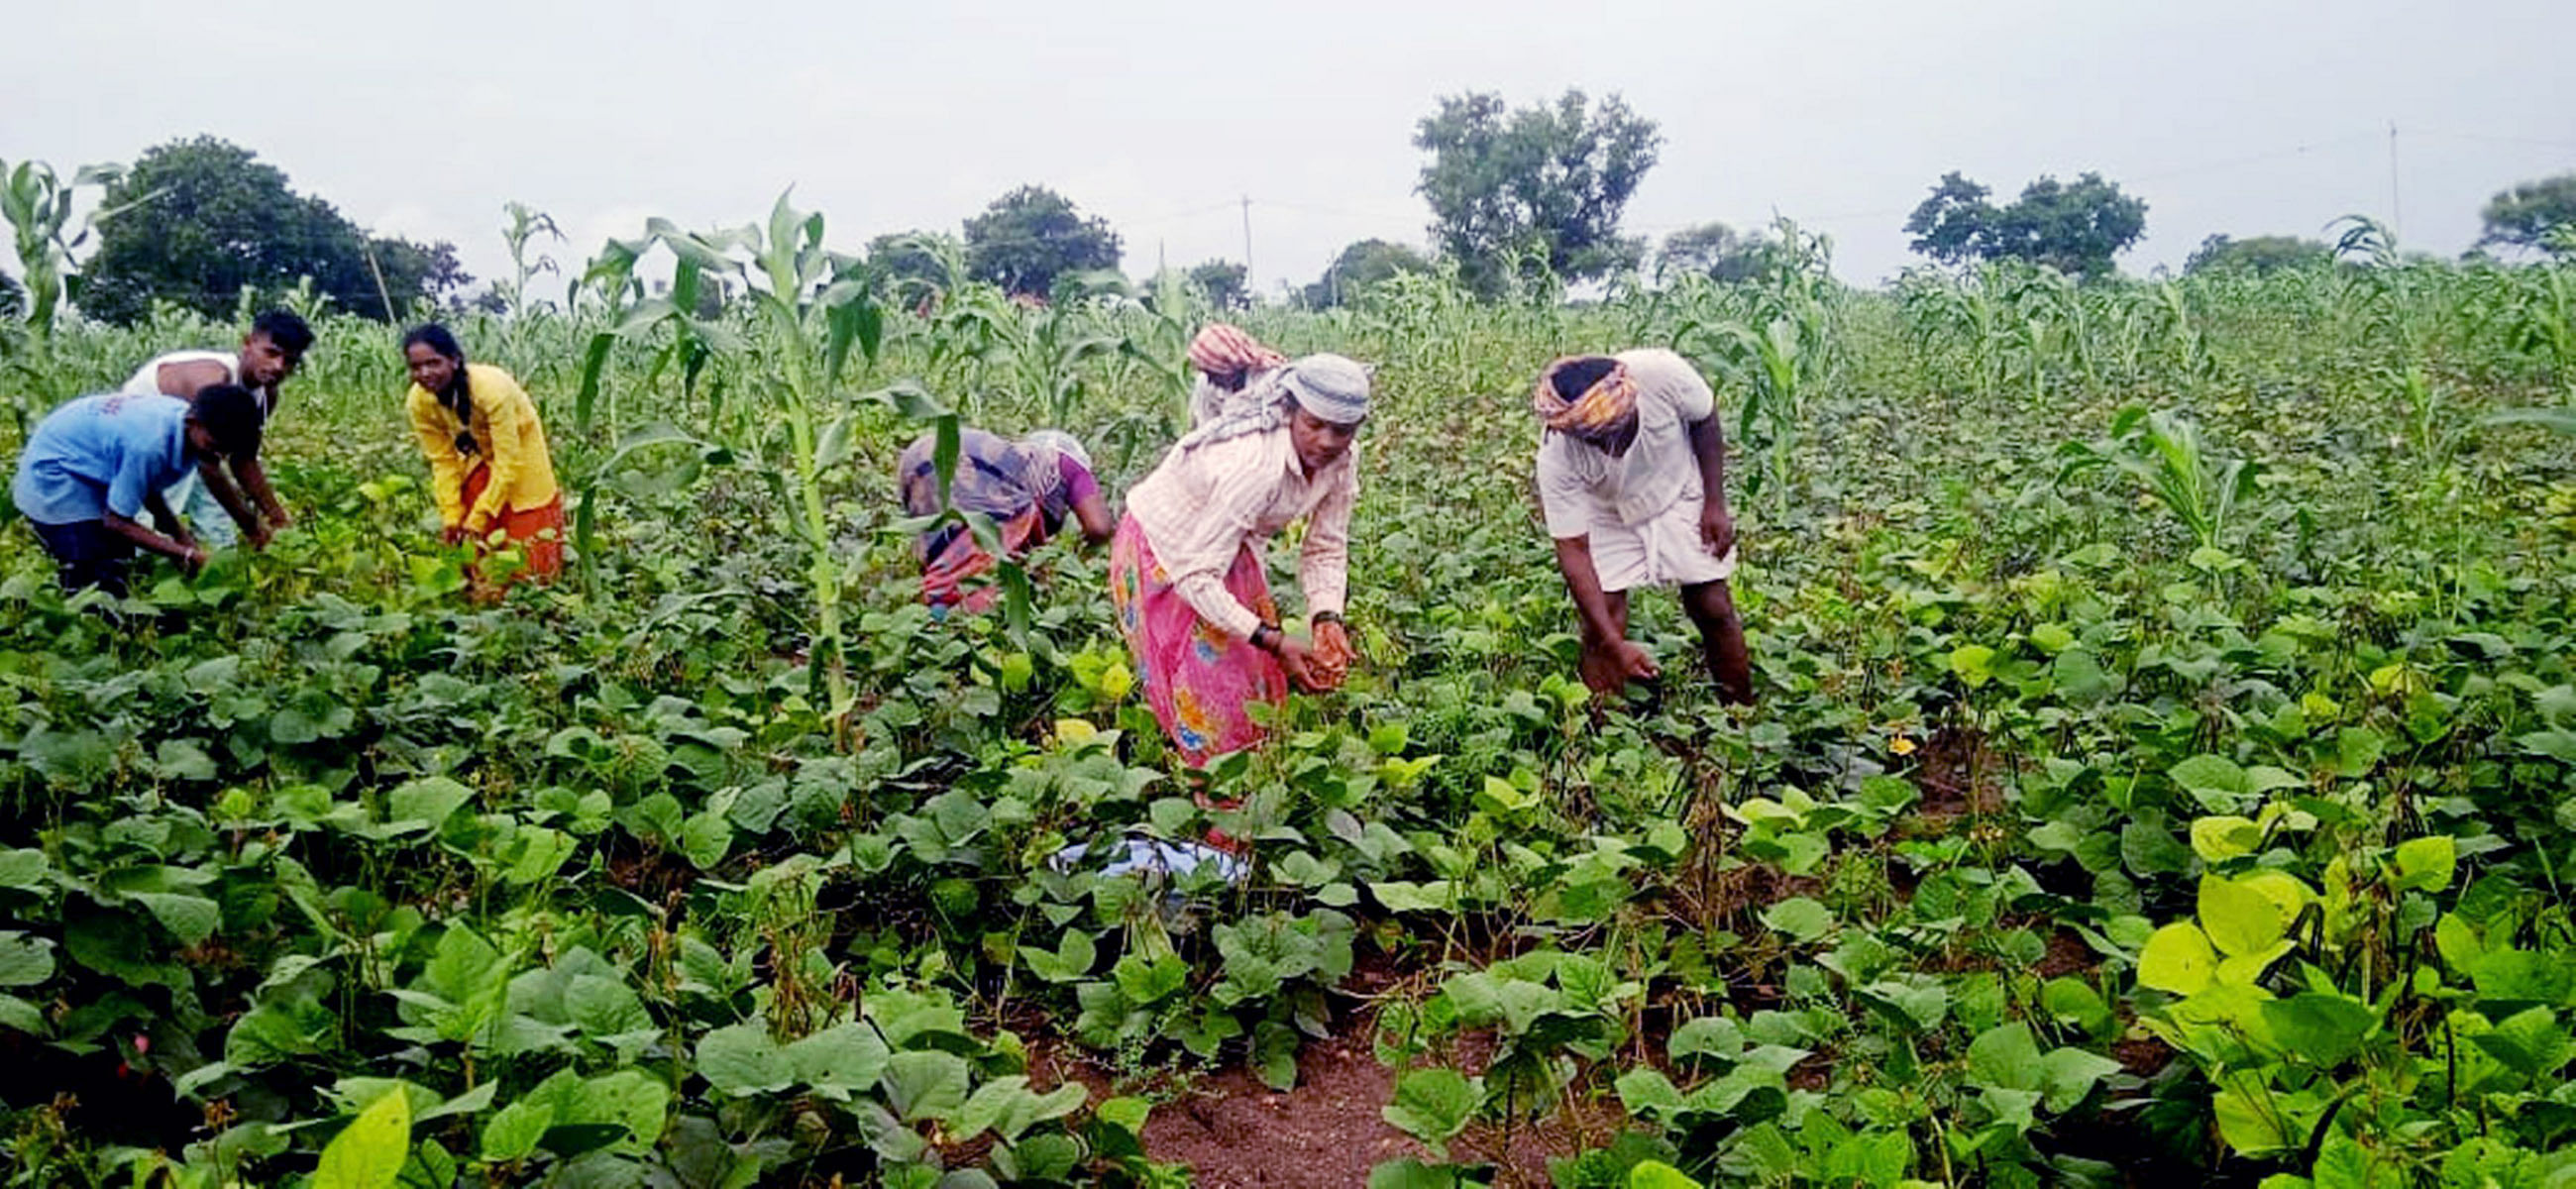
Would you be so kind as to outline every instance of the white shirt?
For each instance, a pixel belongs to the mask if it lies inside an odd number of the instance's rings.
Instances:
[[[1543,430],[1536,465],[1537,485],[1549,534],[1560,539],[1588,536],[1595,524],[1635,527],[1647,523],[1682,499],[1699,500],[1704,494],[1699,462],[1689,440],[1689,425],[1715,415],[1714,392],[1693,366],[1679,355],[1665,349],[1637,349],[1616,355],[1637,385],[1637,436],[1623,456],[1615,456],[1570,434]]]
[[[119,391],[132,395],[161,394],[159,372],[163,366],[204,362],[219,363],[225,370],[228,383],[240,385],[239,358],[236,353],[202,350],[183,350],[160,355],[147,362],[125,382]],[[253,395],[264,419],[271,411],[271,393],[253,389]]]
[[[1298,578],[1310,612],[1342,612],[1346,593],[1348,527],[1357,492],[1357,447],[1311,478],[1304,474],[1287,426],[1169,452],[1153,473],[1127,493],[1127,507],[1176,589],[1209,624],[1238,637],[1249,637],[1262,623],[1260,616],[1227,591],[1223,582],[1239,551],[1250,545],[1257,561],[1262,543],[1300,517],[1307,521]]]

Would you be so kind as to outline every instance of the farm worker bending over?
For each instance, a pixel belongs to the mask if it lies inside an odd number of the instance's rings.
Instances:
[[[1736,533],[1723,495],[1724,443],[1710,386],[1684,359],[1669,350],[1641,349],[1610,356],[1559,358],[1542,373],[1533,393],[1533,407],[1544,426],[1536,464],[1537,487],[1560,568],[1582,620],[1581,678],[1595,691],[1615,694],[1630,680],[1656,678],[1659,668],[1643,648],[1626,639],[1629,591],[1639,586],[1679,584],[1683,605],[1702,636],[1704,657],[1725,698],[1747,704],[1753,697],[1744,632],[1727,584],[1736,566]]]
[[[909,517],[933,516],[950,506],[997,520],[1004,551],[1015,557],[1052,536],[1070,516],[1078,521],[1087,542],[1107,542],[1116,531],[1084,447],[1071,434],[1041,429],[1016,441],[969,427],[960,432],[960,449],[944,505],[935,464],[936,434],[923,434],[903,451],[897,463],[900,502]],[[939,612],[961,603],[972,613],[988,610],[998,593],[991,585],[966,593],[964,582],[991,569],[996,562],[965,526],[951,522],[935,527],[920,538],[919,551],[924,564],[923,600]]]
[[[1191,764],[1252,745],[1263,735],[1244,711],[1249,702],[1283,703],[1289,680],[1310,691],[1336,687],[1355,658],[1343,628],[1348,528],[1358,488],[1353,437],[1368,413],[1369,377],[1362,365],[1337,355],[1314,355],[1287,365],[1272,387],[1274,403],[1205,425],[1178,440],[1155,471],[1132,491],[1111,552],[1111,594],[1148,703],[1168,735]],[[1257,545],[1301,517],[1307,522],[1298,578],[1311,614],[1312,646],[1284,634],[1264,576]]]
[[[219,384],[199,389],[193,402],[157,395],[101,394],[81,398],[53,410],[31,432],[12,483],[13,500],[57,562],[60,581],[69,592],[93,587],[121,597],[125,593],[128,564],[136,546],[173,558],[193,572],[208,555],[167,507],[162,493],[192,467],[228,459],[236,462],[256,453],[261,439],[261,410],[252,393],[236,385]],[[172,530],[165,536],[139,522],[146,511]]]
[[[1201,329],[1188,347],[1189,360],[1200,372],[1190,402],[1190,424],[1195,429],[1236,414],[1257,412],[1277,395],[1271,391],[1285,362],[1284,356],[1252,339],[1245,331],[1226,323],[1211,323]]]
[[[407,393],[408,413],[432,473],[431,489],[440,511],[445,542],[488,544],[495,530],[525,553],[525,573],[548,583],[562,572],[565,516],[544,433],[533,402],[509,373],[491,365],[469,364],[450,330],[431,322],[409,331],[402,343],[412,385]]]
[[[146,362],[119,389],[131,395],[161,394],[189,400],[213,385],[239,385],[251,390],[263,420],[275,414],[280,384],[293,374],[316,338],[306,323],[291,311],[274,310],[259,314],[236,352],[197,350],[170,352]],[[184,518],[197,538],[213,548],[231,547],[246,533],[253,547],[264,547],[274,533],[293,523],[279,502],[256,455],[232,458],[230,475],[215,461],[202,462],[163,493],[164,504]]]

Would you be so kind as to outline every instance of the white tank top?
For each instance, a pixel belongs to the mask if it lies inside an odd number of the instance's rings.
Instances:
[[[148,395],[160,393],[159,371],[163,366],[207,362],[220,364],[225,370],[227,383],[240,384],[238,355],[234,353],[202,350],[186,350],[167,353],[156,357],[146,363],[125,382],[120,391],[130,395]],[[271,411],[269,393],[253,390],[264,419]]]

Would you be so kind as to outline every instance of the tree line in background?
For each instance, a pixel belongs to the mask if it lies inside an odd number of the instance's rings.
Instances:
[[[58,290],[90,317],[121,324],[139,321],[164,302],[216,316],[235,307],[245,292],[266,301],[302,284],[339,309],[392,320],[417,304],[456,309],[473,283],[450,244],[370,234],[321,198],[295,192],[283,170],[220,138],[201,136],[149,148],[131,168],[86,170],[67,185],[35,162],[0,170],[0,203],[16,233],[19,263],[36,290],[0,273],[0,313],[15,321],[49,321]],[[1290,289],[1290,300],[1325,309],[1398,275],[1452,269],[1465,287],[1487,299],[1647,271],[1649,242],[1620,232],[1625,206],[1660,156],[1661,130],[1614,95],[1599,101],[1572,89],[1554,100],[1514,109],[1492,92],[1445,97],[1415,128],[1413,143],[1427,155],[1415,188],[1431,209],[1431,253],[1375,237],[1347,245],[1314,282]],[[1913,250],[1946,266],[2020,260],[2088,280],[2116,274],[2116,258],[2145,235],[2147,203],[2093,171],[2067,183],[2043,174],[2005,203],[1986,185],[1953,171],[1940,178],[1903,224]],[[1124,245],[1108,222],[1046,186],[1027,184],[1002,195],[952,233],[921,230],[875,237],[866,258],[899,300],[918,301],[963,277],[1043,300],[1065,282],[1116,272]],[[2519,184],[2495,195],[2482,212],[2484,231],[2477,248],[2576,254],[2576,172]],[[1696,275],[1728,283],[1759,276],[1782,260],[1783,244],[1770,233],[1710,222],[1671,233],[1651,255],[1654,279]],[[2215,234],[2204,240],[2183,270],[2295,268],[2334,258],[2334,247],[2315,239]],[[1219,259],[1189,267],[1187,275],[1218,309],[1241,309],[1254,301],[1245,264]],[[104,189],[85,230],[70,229],[70,192],[85,182]],[[473,299],[489,308],[524,297],[525,266],[515,288],[505,282]],[[70,258],[93,230],[96,245],[74,275]]]

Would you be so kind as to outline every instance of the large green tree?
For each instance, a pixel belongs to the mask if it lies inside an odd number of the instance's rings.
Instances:
[[[1780,243],[1764,232],[1740,233],[1722,222],[1710,222],[1674,232],[1665,239],[1658,256],[1658,270],[1667,277],[1695,273],[1723,282],[1743,281],[1761,275],[1772,262]]]
[[[122,324],[147,316],[155,300],[166,300],[217,317],[231,312],[244,286],[269,301],[309,276],[316,290],[344,310],[372,317],[401,316],[416,298],[442,302],[472,280],[457,264],[452,244],[422,245],[395,238],[370,238],[323,199],[294,193],[284,172],[229,142],[206,135],[149,149],[126,174],[109,186],[103,205],[117,212],[99,222],[99,251],[83,271],[77,302],[87,314]]]
[[[1570,90],[1553,103],[1508,110],[1500,95],[1477,93],[1441,98],[1438,111],[1418,123],[1414,144],[1431,155],[1416,186],[1434,212],[1431,233],[1439,249],[1459,262],[1462,279],[1481,294],[1496,295],[1506,288],[1523,260],[1534,255],[1561,279],[1592,279],[1639,261],[1644,243],[1617,234],[1623,207],[1656,160],[1661,138],[1655,122],[1636,115],[1616,94],[1593,106],[1581,90]]]
[[[2207,237],[2185,262],[2184,270],[2186,274],[2217,271],[2247,271],[2258,273],[2302,269],[2331,263],[2334,259],[2334,249],[2323,242],[2291,236],[2258,236],[2240,240],[2225,234],[2214,234]]]
[[[2564,228],[2576,235],[2576,173],[2567,173],[2516,185],[2493,196],[2481,213],[2485,229],[2479,244],[2499,244],[2538,250],[2568,251],[2565,240],[2552,240],[2552,231]]]
[[[2026,186],[2016,201],[1999,206],[1991,201],[1989,188],[1952,171],[1944,176],[1909,217],[1903,229],[1913,236],[1912,249],[1946,263],[2012,259],[2051,266],[2071,275],[2098,277],[2114,272],[2114,257],[2143,237],[2147,204],[2091,171],[2067,185],[2046,174]]]
[[[1428,273],[1435,270],[1431,261],[1409,246],[1373,238],[1355,242],[1343,248],[1321,278],[1302,289],[1302,302],[1310,308],[1321,309],[1334,307],[1372,286],[1402,273]]]
[[[1187,274],[1191,282],[1199,287],[1213,306],[1221,310],[1234,310],[1248,307],[1251,296],[1247,288],[1248,268],[1244,264],[1218,259],[1212,259],[1191,268]]]
[[[967,261],[972,278],[998,285],[1013,294],[1050,295],[1059,276],[1074,271],[1117,268],[1121,255],[1120,239],[1103,218],[1084,218],[1073,202],[1043,186],[1029,185],[1014,190],[993,201],[984,212],[964,222]]]
[[[867,244],[866,257],[885,294],[906,308],[917,308],[957,282],[950,261],[964,259],[964,249],[956,237],[945,233],[920,230],[877,235]]]

